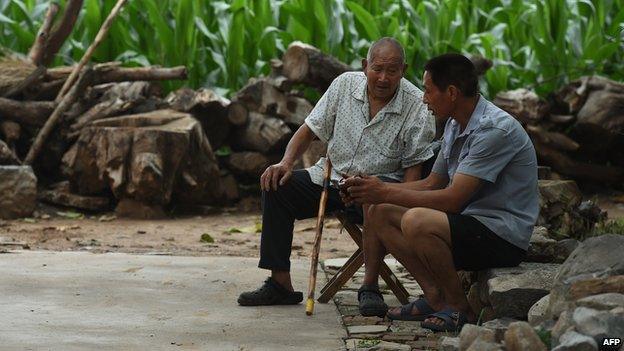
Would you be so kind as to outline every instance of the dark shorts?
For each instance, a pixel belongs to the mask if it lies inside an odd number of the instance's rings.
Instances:
[[[452,252],[454,263],[456,270],[464,270],[475,271],[489,268],[517,266],[526,255],[525,251],[501,238],[474,217],[465,215],[455,214],[447,214],[450,227],[452,246]]]

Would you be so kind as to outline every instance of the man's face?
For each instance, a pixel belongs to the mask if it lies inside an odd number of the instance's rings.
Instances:
[[[405,69],[405,65],[400,56],[397,49],[388,44],[377,48],[370,62],[363,60],[363,64],[364,72],[367,77],[368,92],[374,98],[383,100],[392,98],[399,84]]]
[[[436,118],[440,120],[444,120],[451,116],[452,102],[451,95],[448,88],[444,91],[441,90],[434,84],[428,71],[425,71],[423,78],[424,92],[423,101]]]

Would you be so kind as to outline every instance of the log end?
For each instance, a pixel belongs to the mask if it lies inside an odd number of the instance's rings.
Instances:
[[[309,69],[309,63],[308,56],[305,50],[304,46],[293,43],[289,47],[285,53],[282,60],[283,62],[282,73],[289,79],[296,82],[304,81]]]

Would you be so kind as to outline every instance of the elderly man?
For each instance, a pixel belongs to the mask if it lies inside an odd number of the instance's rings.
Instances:
[[[366,59],[362,60],[363,72],[347,72],[336,78],[290,141],[280,162],[267,168],[261,178],[263,217],[259,267],[271,271],[271,275],[258,290],[242,293],[238,299],[239,304],[247,306],[301,303],[303,293],[294,291],[290,275],[290,259],[294,220],[314,217],[317,213],[323,180],[324,159],[306,170],[293,170],[293,165],[309,146],[314,137],[328,143],[328,153],[333,166],[331,180],[338,180],[345,174],[364,174],[375,175],[387,181],[400,182],[421,179],[421,163],[432,157],[431,142],[435,133],[435,120],[422,102],[422,92],[402,77],[407,66],[402,46],[393,38],[383,38],[371,45]],[[328,197],[327,212],[345,208],[337,189],[331,188]],[[388,307],[382,302],[371,307],[371,314],[384,315]],[[371,294],[380,295],[376,284],[360,293],[364,301]]]
[[[464,324],[476,320],[475,311],[471,311],[457,274],[457,270],[478,270],[494,267],[514,266],[520,263],[526,252],[539,209],[538,204],[537,167],[535,151],[531,141],[521,125],[512,117],[479,95],[475,68],[468,59],[458,54],[447,54],[432,59],[425,65],[424,82],[424,101],[438,119],[448,118],[444,132],[442,148],[438,155],[430,175],[423,180],[399,184],[387,184],[374,177],[347,179],[348,202],[378,205],[370,206],[364,235],[370,242],[367,254],[371,259],[366,267],[365,284],[375,282],[380,263],[387,251],[392,253],[408,270],[423,289],[425,297],[387,313],[390,318],[395,319],[424,321],[421,326],[437,331],[456,331]]]

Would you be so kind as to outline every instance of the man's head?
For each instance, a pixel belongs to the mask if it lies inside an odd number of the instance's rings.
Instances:
[[[451,116],[451,115],[460,101],[476,97],[478,93],[478,78],[476,74],[475,68],[471,61],[463,55],[450,53],[431,58],[425,65],[425,71],[423,77],[424,93],[423,100],[436,117],[440,119],[445,119]]]
[[[387,100],[391,99],[399,85],[401,79],[407,67],[405,60],[405,56],[404,49],[398,41],[392,38],[384,37],[372,44],[368,51],[367,58],[362,60],[363,71],[367,77],[368,94],[374,99]]]

